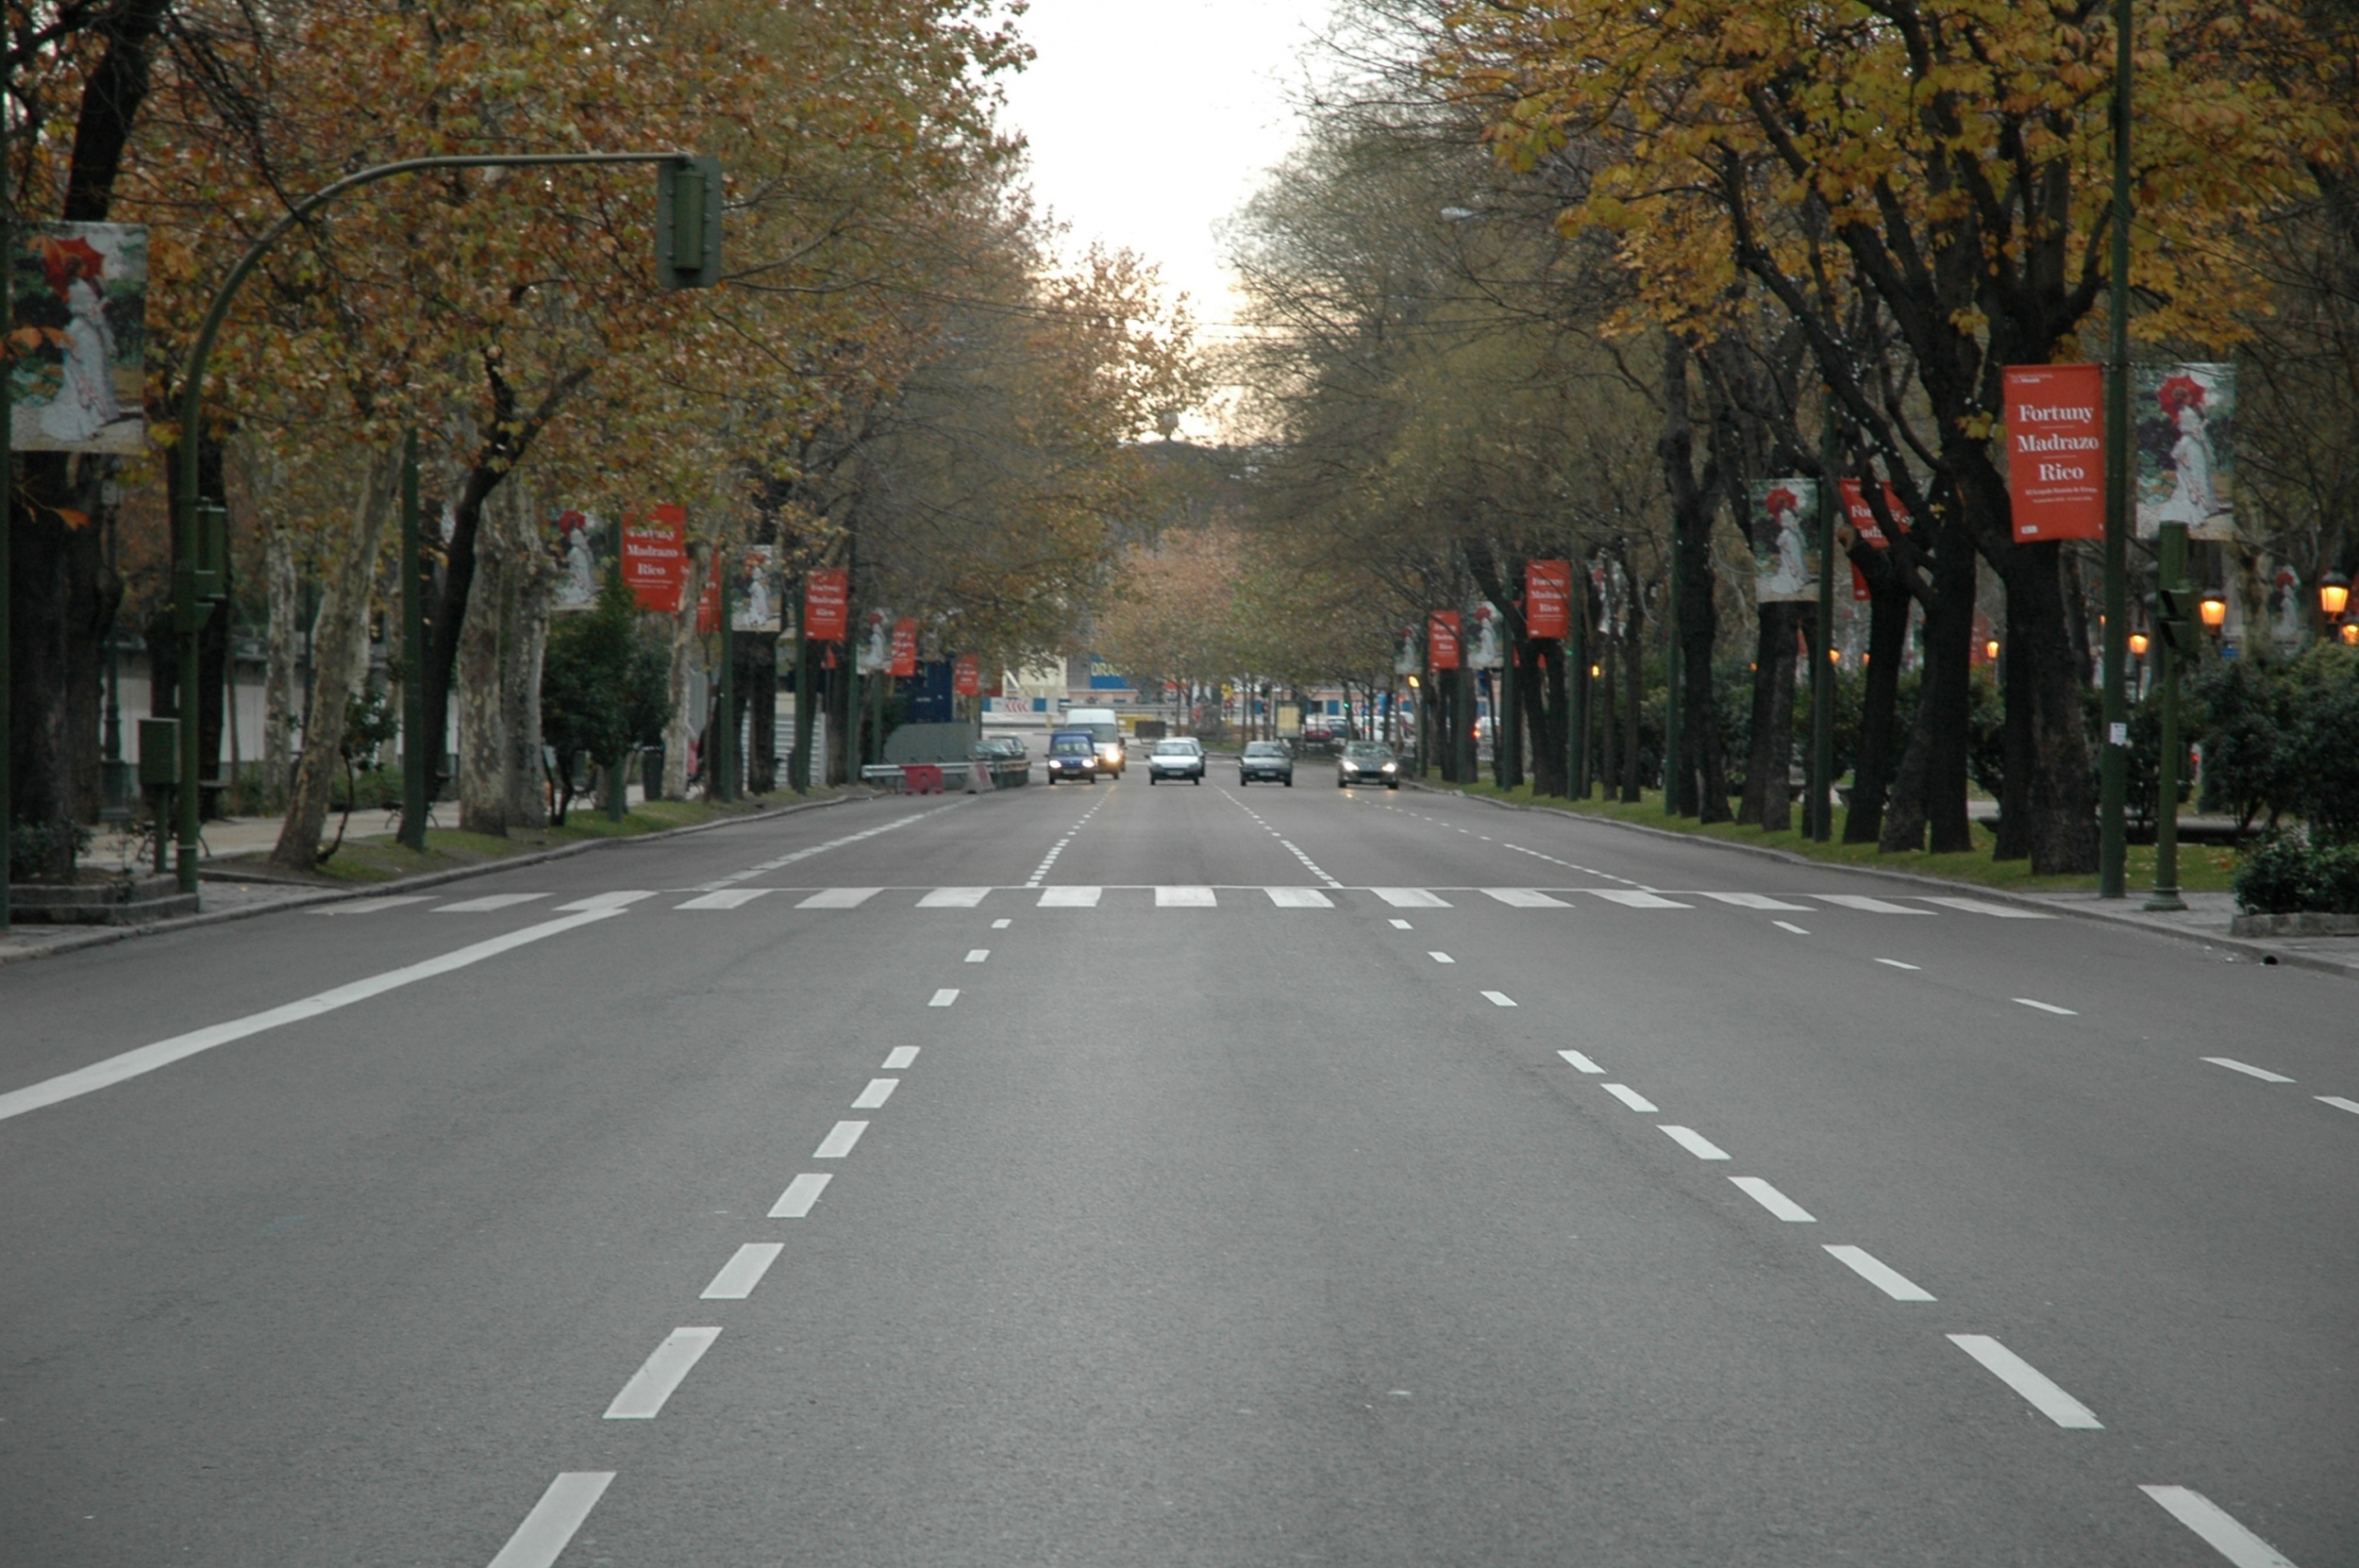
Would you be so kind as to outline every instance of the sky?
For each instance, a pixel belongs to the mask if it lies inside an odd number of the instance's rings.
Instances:
[[[1066,244],[1077,249],[1094,241],[1134,251],[1159,265],[1166,283],[1187,293],[1207,340],[1216,340],[1236,308],[1214,230],[1256,190],[1266,171],[1286,155],[1297,129],[1291,104],[1305,79],[1300,56],[1336,0],[1032,0],[1017,26],[1037,53],[1032,66],[1006,83],[1007,124],[1024,133],[1030,146],[1031,181],[1038,202],[1071,228]]]

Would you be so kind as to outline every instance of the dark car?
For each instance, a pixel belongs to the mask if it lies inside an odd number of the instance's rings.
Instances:
[[[1246,785],[1257,780],[1283,782],[1288,788],[1294,783],[1294,758],[1282,743],[1271,741],[1248,742],[1240,757],[1240,785]]]
[[[1397,758],[1389,746],[1378,742],[1348,742],[1338,759],[1338,788],[1358,784],[1380,784],[1396,791],[1399,786],[1399,768]]]
[[[1046,763],[1047,782],[1052,785],[1061,780],[1080,780],[1094,784],[1098,771],[1096,738],[1089,731],[1057,731],[1050,736]]]

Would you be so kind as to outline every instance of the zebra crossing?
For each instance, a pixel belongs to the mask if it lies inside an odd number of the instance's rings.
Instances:
[[[518,892],[483,895],[435,904],[429,913],[477,914],[539,906],[561,914],[618,909],[653,899],[668,911],[735,911],[754,906],[828,911],[885,908],[925,909],[1030,907],[1047,909],[1091,909],[1103,908],[1323,909],[1447,909],[1463,907],[1549,910],[1688,910],[1716,907],[1752,911],[1920,917],[1955,913],[2011,920],[2057,918],[2056,914],[2016,905],[1956,895],[1823,893],[1663,890],[1625,887],[1375,887],[1258,885],[1021,885],[948,887],[711,888],[608,891],[551,905],[542,903],[562,894]],[[434,902],[415,895],[360,900],[314,912],[354,914]]]

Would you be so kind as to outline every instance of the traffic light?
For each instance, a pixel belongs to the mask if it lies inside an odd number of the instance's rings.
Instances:
[[[665,287],[675,289],[713,287],[720,279],[723,175],[717,158],[683,156],[659,163],[656,228],[658,276]]]
[[[2182,655],[2192,655],[2199,651],[2197,624],[2199,592],[2191,587],[2162,588],[2157,591],[2158,618],[2157,626],[2167,644],[2173,652]]]

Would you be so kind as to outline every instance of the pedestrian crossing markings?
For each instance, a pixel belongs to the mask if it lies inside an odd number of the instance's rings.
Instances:
[[[1158,909],[1263,908],[1313,910],[1340,908],[1448,909],[1474,897],[1519,909],[1689,910],[1711,905],[1748,910],[1847,911],[1882,916],[1928,916],[1952,912],[2012,920],[2058,918],[2049,912],[1979,898],[1900,893],[1890,899],[1846,893],[1790,893],[1779,897],[1756,892],[1608,888],[1447,888],[1156,885],[1014,885],[999,887],[776,889],[735,888],[700,892],[683,899],[654,890],[610,891],[554,906],[564,912],[615,909],[655,899],[662,909],[687,911],[739,910],[779,894],[797,910],[834,911],[874,907],[963,909],[1024,900],[1042,909],[1081,909],[1146,905]],[[558,895],[529,892],[484,895],[435,905],[431,913],[488,913],[535,903]],[[411,894],[335,907],[353,913],[431,900]]]

